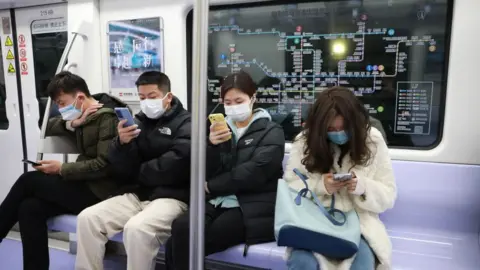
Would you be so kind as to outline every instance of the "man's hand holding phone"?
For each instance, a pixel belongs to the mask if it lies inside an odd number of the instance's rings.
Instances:
[[[42,160],[36,162],[40,164],[40,166],[33,166],[33,168],[46,174],[52,174],[50,175],[60,174],[61,169],[62,165],[62,162],[54,160]]]
[[[229,140],[231,137],[232,132],[231,131],[227,126],[223,129],[217,130],[217,127],[222,125],[220,123],[216,122],[210,126],[210,131],[209,138],[210,142],[214,145],[217,145],[224,142]]]
[[[131,142],[134,138],[136,138],[141,131],[136,124],[126,127],[124,127],[124,125],[127,121],[127,119],[125,119],[120,121],[117,127],[119,138],[120,144],[127,144]]]

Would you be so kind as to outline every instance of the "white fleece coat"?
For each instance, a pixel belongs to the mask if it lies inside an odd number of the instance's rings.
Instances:
[[[379,218],[379,214],[393,207],[396,196],[396,186],[390,156],[385,142],[380,132],[372,126],[367,141],[367,146],[372,150],[372,159],[366,166],[354,166],[350,171],[354,172],[358,180],[357,185],[366,191],[363,196],[349,194],[345,187],[335,194],[335,208],[345,212],[355,209],[359,217],[362,235],[367,241],[378,259],[377,270],[386,270],[391,269],[392,246],[385,227]],[[330,206],[331,196],[326,190],[322,175],[318,173],[309,173],[300,161],[305,157],[303,153],[305,141],[302,137],[298,139],[293,143],[284,178],[293,189],[300,190],[305,187],[303,183],[293,171],[294,167],[308,177],[308,185],[317,195],[325,206]],[[320,265],[320,270],[349,270],[353,262],[354,257],[341,261],[331,260],[319,254],[314,253]],[[334,164],[331,171],[337,173],[348,173],[353,164],[348,153],[343,159],[341,168],[338,164],[341,149],[336,145],[331,144],[334,150]],[[287,249],[287,259],[290,255],[292,249]]]

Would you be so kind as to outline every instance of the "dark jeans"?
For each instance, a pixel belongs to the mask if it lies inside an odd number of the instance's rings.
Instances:
[[[319,264],[316,258],[312,252],[306,250],[294,249],[291,254],[290,258],[288,259],[287,264],[288,270],[319,270],[320,268]],[[359,246],[358,250],[350,268],[350,270],[375,270],[375,257],[374,253],[364,238],[362,236]]]
[[[78,214],[84,209],[100,201],[91,191],[84,182],[68,182],[63,180],[61,176],[57,175],[49,175],[36,171],[28,172],[20,176],[0,206],[0,241],[4,239],[16,222],[19,222],[23,249],[23,264],[25,270],[49,270],[49,255],[48,242],[47,219],[58,215],[67,214]]]
[[[233,208],[216,208],[208,202],[205,207],[205,256],[223,251],[231,247],[245,242],[245,229],[242,212],[239,207]],[[172,235],[166,244],[166,253],[165,257],[167,269],[172,270],[189,270],[189,213],[188,211],[172,222]]]

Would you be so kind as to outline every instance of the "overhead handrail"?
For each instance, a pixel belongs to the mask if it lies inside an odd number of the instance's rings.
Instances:
[[[76,64],[78,63],[71,62],[69,63],[67,63],[63,69],[63,71],[69,71],[71,68],[79,66]]]
[[[204,231],[205,209],[205,189],[204,191],[206,160],[206,128],[205,121],[206,117],[207,85],[207,70],[208,22],[209,0],[194,0],[193,29],[193,40],[192,87],[192,127],[191,134],[195,134],[191,139],[191,177],[190,182],[191,186],[190,201],[190,208],[189,263],[189,270],[204,270]]]
[[[86,34],[80,33],[80,29],[72,32],[73,36],[71,40],[67,41],[67,45],[61,56],[57,69],[55,74],[57,74],[64,70],[64,66],[67,70],[76,65],[74,62],[66,66],[67,59],[74,43],[78,35],[85,40],[89,40]],[[51,103],[51,99],[49,96],[46,106],[45,111],[43,116],[43,120],[40,135],[41,140],[45,139],[45,135],[48,122],[50,115]],[[43,160],[43,149],[42,152],[37,152],[37,160]],[[68,155],[64,153],[64,161],[66,161]]]

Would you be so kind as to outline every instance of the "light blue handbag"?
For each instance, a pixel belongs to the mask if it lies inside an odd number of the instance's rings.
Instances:
[[[295,168],[294,171],[304,183],[306,187],[299,191],[295,191],[288,186],[287,182],[283,180],[279,180],[278,184],[275,214],[275,236],[278,246],[283,246],[312,251],[334,259],[345,259],[354,255],[358,250],[361,236],[359,219],[355,210],[346,213],[334,208],[335,204],[335,198],[333,194],[332,199],[331,207],[326,209],[322,204],[314,192],[310,191],[306,180],[309,179]],[[306,197],[309,192],[312,196],[312,200]]]

